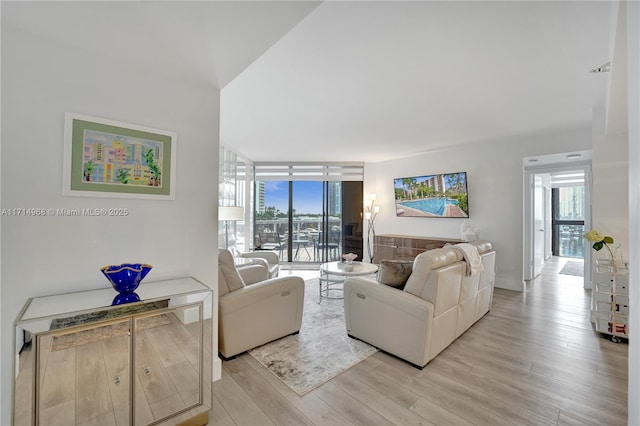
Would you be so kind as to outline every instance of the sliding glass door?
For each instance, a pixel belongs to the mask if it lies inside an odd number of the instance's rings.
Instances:
[[[291,181],[292,188],[291,197],[292,212],[291,253],[288,261],[299,262],[315,262],[322,257],[321,249],[322,250],[321,242],[325,226],[324,203],[324,190],[326,182],[318,181]]]
[[[552,247],[553,255],[565,257],[584,258],[584,240],[585,186],[573,186],[571,187],[561,187],[552,189]]]
[[[349,245],[357,247],[357,232],[361,225],[362,199],[362,182],[298,181],[256,181],[255,250],[276,250],[282,262],[309,263],[319,263],[341,259],[345,244],[345,238],[349,237]],[[343,210],[345,206],[342,186],[348,185],[348,193],[352,195],[354,185],[361,190],[357,198],[351,197],[347,201],[350,220],[348,226],[343,226]],[[354,210],[353,203],[358,213],[352,219],[350,213]]]
[[[316,245],[317,262],[322,263],[341,259],[342,249],[342,191],[341,182],[322,182],[322,220]]]
[[[281,261],[286,260],[286,255],[288,248],[287,241],[287,237],[289,230],[289,181],[256,181],[255,186],[254,239],[254,249],[275,251],[279,256]]]
[[[276,250],[280,256],[281,262],[316,263],[338,260],[345,251],[355,251],[362,260],[362,197],[363,163],[357,162],[304,163],[266,162],[254,164],[255,199],[254,220],[254,250]]]

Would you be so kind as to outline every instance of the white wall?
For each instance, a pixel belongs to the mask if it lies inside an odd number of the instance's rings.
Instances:
[[[484,141],[433,151],[410,157],[365,165],[365,194],[376,192],[381,209],[375,224],[377,234],[400,234],[437,237],[460,238],[461,219],[437,218],[413,218],[395,217],[393,179],[420,175],[466,171],[468,181],[470,221],[479,226],[481,239],[486,239],[492,242],[497,253],[496,270],[496,286],[519,291],[524,290],[523,277],[523,157],[591,149],[591,128],[585,128],[543,135],[535,135],[508,140]]]
[[[629,252],[630,260],[630,324],[640,324],[640,224],[638,220],[640,213],[640,124],[639,118],[640,114],[640,2],[627,2],[627,24],[628,37],[627,41],[628,79],[628,118],[629,130],[628,134],[629,176],[629,236],[630,248]],[[628,425],[640,425],[640,372],[640,327],[630,327],[628,370]]]
[[[217,271],[217,174],[219,136],[219,91],[213,88],[191,85],[143,70],[134,63],[120,63],[15,30],[3,24],[2,34],[2,208],[129,208],[128,217],[2,217],[1,317],[2,321],[1,378],[2,397],[0,424],[10,425],[12,380],[12,322],[29,297],[98,288],[109,286],[98,269],[107,264],[136,261],[146,262],[155,266],[145,281],[156,280],[171,276],[192,275],[213,288]],[[70,197],[62,197],[63,131],[64,115],[67,111],[177,132],[176,196],[174,201]]]
[[[544,230],[545,228],[544,237],[544,259],[545,261],[552,257],[553,254],[552,249],[552,191],[550,173],[543,176],[544,196]]]
[[[593,228],[598,230],[603,234],[614,238],[613,248],[617,247],[616,261],[620,261],[621,257],[627,262],[629,258],[629,241],[628,237],[629,227],[628,156],[628,134],[623,134],[599,136],[593,138],[593,155],[592,160],[593,182],[592,210]],[[609,257],[604,250],[594,254],[594,258]]]

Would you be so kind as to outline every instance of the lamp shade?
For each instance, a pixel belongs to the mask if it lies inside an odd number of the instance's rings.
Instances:
[[[218,220],[223,221],[244,221],[244,208],[240,206],[219,206],[218,211]]]

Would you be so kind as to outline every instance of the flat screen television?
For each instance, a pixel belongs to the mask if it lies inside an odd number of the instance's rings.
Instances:
[[[397,217],[423,217],[456,218],[469,218],[467,183],[467,177],[466,172],[453,173],[398,178],[394,178],[394,185],[396,212]]]

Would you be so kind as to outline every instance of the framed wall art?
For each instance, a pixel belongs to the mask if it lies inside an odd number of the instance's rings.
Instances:
[[[397,217],[458,218],[469,218],[467,183],[467,172],[462,172],[452,173],[396,178],[394,182],[394,191]]]
[[[71,113],[65,113],[65,134],[63,195],[102,197],[161,199],[174,200],[177,133]]]

